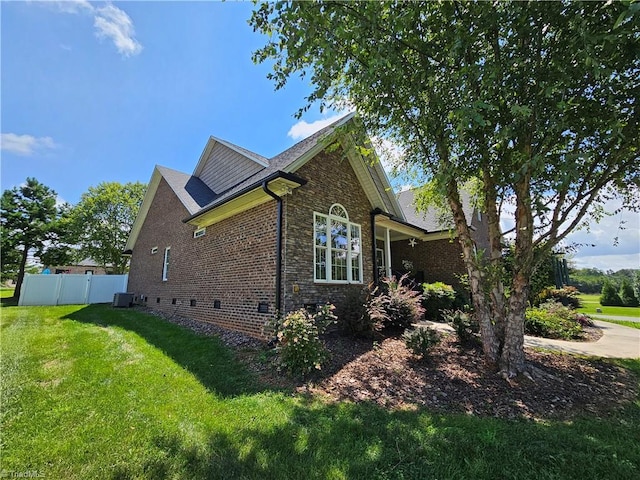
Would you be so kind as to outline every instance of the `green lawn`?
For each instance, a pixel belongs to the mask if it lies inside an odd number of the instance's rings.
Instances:
[[[11,472],[36,472],[46,478],[85,479],[203,479],[207,478],[454,479],[569,479],[640,478],[640,401],[607,418],[579,418],[570,422],[507,420],[435,413],[428,411],[388,411],[371,404],[325,403],[318,399],[262,387],[235,359],[232,353],[215,338],[202,337],[152,316],[104,305],[45,307],[3,307],[1,313],[2,460],[0,470]],[[640,360],[625,360],[618,363],[640,374]]]
[[[4,287],[0,288],[0,298],[8,298],[13,296],[14,290],[13,288],[9,288]]]
[[[605,306],[600,305],[599,301],[600,295],[596,294],[580,294],[579,297],[583,306],[578,311],[587,314],[597,314],[617,316],[626,316],[634,318],[640,318],[640,307],[627,307]],[[601,313],[596,311],[597,308],[601,309]]]

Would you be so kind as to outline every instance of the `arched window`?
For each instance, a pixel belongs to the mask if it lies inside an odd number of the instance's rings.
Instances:
[[[362,283],[362,277],[361,226],[350,222],[346,209],[341,204],[333,204],[330,208],[328,214],[314,212],[314,255],[315,259],[314,278],[315,282]]]

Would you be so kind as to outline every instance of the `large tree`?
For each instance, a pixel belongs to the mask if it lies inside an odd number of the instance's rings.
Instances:
[[[40,183],[34,178],[27,178],[26,183],[20,186],[4,191],[1,200],[0,217],[2,248],[2,269],[16,274],[16,287],[14,293],[14,298],[19,298],[28,258],[31,253],[36,256],[45,255],[48,249],[60,249],[61,223],[67,209],[67,205],[57,205],[57,193],[50,188]]]
[[[122,255],[127,240],[145,193],[146,186],[140,182],[123,184],[116,182],[103,182],[83,193],[79,202],[73,209],[71,216],[71,222],[80,256],[93,259],[97,264],[109,269],[116,274],[121,274],[127,272],[128,258]]]
[[[640,96],[639,23],[637,2],[289,2],[267,3],[257,6],[250,21],[255,30],[270,36],[267,44],[255,53],[254,61],[274,60],[271,77],[280,89],[293,74],[309,75],[313,89],[300,113],[317,101],[328,107],[343,99],[356,106],[367,131],[392,138],[403,150],[405,162],[426,174],[452,213],[472,289],[474,309],[480,323],[485,359],[506,377],[533,373],[524,355],[524,317],[530,278],[540,260],[579,225],[602,214],[604,202],[614,196],[623,196],[629,205],[638,205],[638,100]],[[460,187],[471,178],[481,181],[480,198],[489,224],[490,246],[486,251],[476,250],[460,200]],[[499,220],[509,205],[513,221],[514,253],[510,284],[501,281],[503,236]]]

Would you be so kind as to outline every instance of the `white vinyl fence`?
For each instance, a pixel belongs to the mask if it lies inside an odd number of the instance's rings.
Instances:
[[[19,306],[52,305],[77,304],[108,303],[112,302],[115,293],[126,292],[128,280],[128,275],[54,274],[38,274],[34,275],[25,275],[21,290],[19,301]]]

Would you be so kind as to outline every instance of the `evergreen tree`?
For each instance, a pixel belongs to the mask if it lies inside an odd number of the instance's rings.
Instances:
[[[610,281],[605,281],[600,298],[600,304],[603,306],[622,306],[622,301],[614,285]]]
[[[632,307],[637,307],[639,304],[638,300],[635,295],[633,288],[630,282],[626,279],[624,279],[621,284],[619,294],[620,299],[623,306]]]
[[[25,184],[3,192],[1,200],[0,215],[0,223],[2,230],[2,268],[15,272],[16,286],[14,293],[14,298],[19,298],[29,255],[41,256],[50,248],[58,247],[61,236],[65,233],[60,230],[60,222],[67,207],[57,205],[57,195],[55,191],[39,182],[34,178],[27,178]]]

